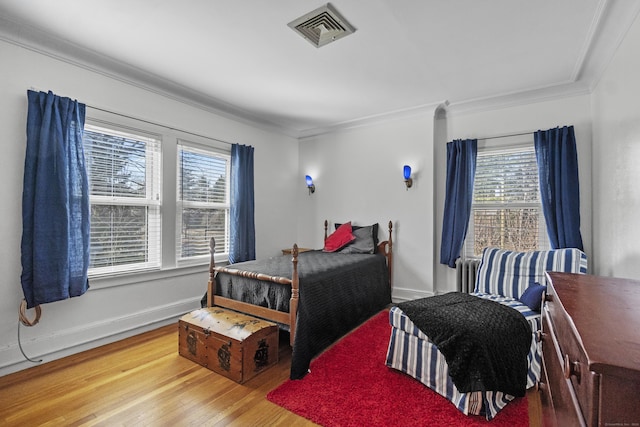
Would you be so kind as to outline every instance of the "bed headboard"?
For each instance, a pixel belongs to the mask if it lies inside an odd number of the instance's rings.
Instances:
[[[387,259],[387,264],[389,272],[389,282],[391,286],[392,281],[393,241],[392,236],[393,224],[391,220],[388,223],[388,239],[384,241],[379,242],[377,246],[377,253],[383,254]],[[329,234],[328,229],[329,220],[324,220],[324,241],[326,241]]]

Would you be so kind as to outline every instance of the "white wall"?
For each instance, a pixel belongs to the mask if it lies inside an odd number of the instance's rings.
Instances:
[[[599,275],[622,277],[640,280],[640,81],[640,18],[636,20],[593,93],[593,111],[594,233],[594,250],[598,263],[595,273]]]
[[[334,222],[352,221],[356,225],[380,224],[380,240],[388,238],[387,224],[390,219],[393,223],[394,254],[393,295],[394,300],[411,299],[431,295],[433,288],[433,199],[433,164],[434,108],[407,117],[304,139],[300,144],[300,192],[303,196],[299,206],[299,246],[323,247],[323,220],[328,219],[332,228]],[[402,166],[409,163],[413,170],[413,186],[407,190],[403,179]],[[317,188],[314,194],[308,195],[302,179],[306,173],[313,177]]]
[[[574,125],[577,138],[581,201],[581,229],[586,253],[591,257],[592,249],[591,116],[590,95],[572,97],[499,109],[470,113],[441,110],[436,116],[433,109],[421,115],[305,139],[300,144],[300,175],[311,174],[318,186],[315,194],[303,197],[299,209],[299,244],[322,247],[322,220],[340,222],[350,219],[357,223],[386,222],[387,217],[394,221],[394,257],[393,300],[400,301],[455,290],[455,271],[439,263],[439,259],[445,191],[446,156],[446,142],[453,139],[497,136],[532,131],[566,125]],[[405,191],[401,177],[401,167],[406,162],[419,170],[414,187]]]
[[[4,202],[0,206],[0,271],[4,272],[0,287],[0,375],[28,367],[18,349],[18,310],[22,295],[20,283],[21,266],[20,259],[22,181],[26,141],[27,90],[32,87],[76,99],[89,105],[225,141],[255,146],[256,235],[257,255],[261,257],[273,255],[296,240],[298,169],[298,143],[295,139],[247,125],[143,89],[116,79],[4,42],[0,41],[0,85],[2,89],[0,100],[0,132],[3,148],[0,158],[0,187]],[[84,296],[44,305],[41,323],[31,328],[21,327],[22,342],[25,352],[32,357],[42,357],[46,361],[174,321],[182,314],[198,306],[208,278],[207,265],[199,268],[174,269],[137,277],[131,283],[118,286],[106,286],[98,280]]]

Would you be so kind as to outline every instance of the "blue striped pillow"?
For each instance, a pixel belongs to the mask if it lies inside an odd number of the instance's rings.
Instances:
[[[545,271],[555,271],[577,273],[587,273],[587,257],[583,252],[577,249],[561,249],[545,251],[516,252],[495,248],[485,248],[477,273],[475,291],[518,299],[531,284],[538,283],[546,285]]]

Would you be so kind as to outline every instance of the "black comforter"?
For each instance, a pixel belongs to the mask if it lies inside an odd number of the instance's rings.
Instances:
[[[483,391],[501,391],[516,397],[525,395],[528,369],[527,356],[531,345],[532,333],[529,323],[517,310],[493,301],[458,292],[451,293],[400,303],[399,307],[419,329],[425,333],[445,357],[452,380],[460,392]]]
[[[386,260],[383,255],[327,253],[320,250],[300,253],[298,265],[300,283],[299,288],[300,294],[295,339],[293,348],[290,379],[299,379],[305,376],[308,371],[311,360],[339,338],[381,310],[391,302],[391,297]],[[289,310],[290,285],[269,284],[226,274],[220,272],[216,277],[216,294],[285,312]],[[291,278],[292,272],[291,256],[280,256],[267,259],[234,264],[232,268]]]

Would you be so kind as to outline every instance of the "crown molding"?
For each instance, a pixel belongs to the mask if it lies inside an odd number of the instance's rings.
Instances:
[[[488,97],[456,102],[453,100],[447,110],[448,115],[455,115],[477,113],[499,109],[515,107],[523,105],[554,100],[583,95],[587,95],[591,92],[587,84],[580,82],[568,82],[561,84],[504,94],[497,96]]]
[[[601,78],[640,12],[640,2],[636,1],[600,0],[598,12],[594,17],[594,21],[591,27],[589,36],[581,59],[578,63],[573,77],[576,82],[585,81],[591,92],[595,89]]]
[[[285,128],[250,112],[239,108],[174,82],[68,41],[57,37],[33,27],[0,16],[0,40],[92,72],[159,95],[178,102],[207,111],[234,121],[293,137],[297,137],[298,132],[292,129]]]
[[[640,1],[626,1],[600,0],[586,39],[571,76],[566,82],[488,97],[468,100],[453,101],[448,111],[453,114],[462,114],[480,112],[517,106],[592,93],[628,32],[640,12]]]
[[[445,107],[447,114],[464,114],[498,109],[568,97],[589,94],[593,91],[640,11],[640,1],[600,0],[586,39],[577,60],[571,76],[565,82],[482,98],[463,100],[452,100],[450,105],[445,101],[411,107],[313,128],[299,129],[279,124],[260,115],[237,107],[161,77],[54,36],[37,29],[0,16],[0,39],[13,44],[168,98],[250,126],[296,138],[301,139],[423,114],[429,114],[439,107]]]
[[[434,118],[438,109],[449,106],[449,101],[444,100],[436,103],[421,105],[409,108],[401,109],[395,111],[382,113],[356,119],[340,122],[333,125],[303,130],[299,134],[299,138],[303,139],[326,134],[335,133],[341,131],[364,127],[391,121],[404,119],[421,115],[428,115]]]

